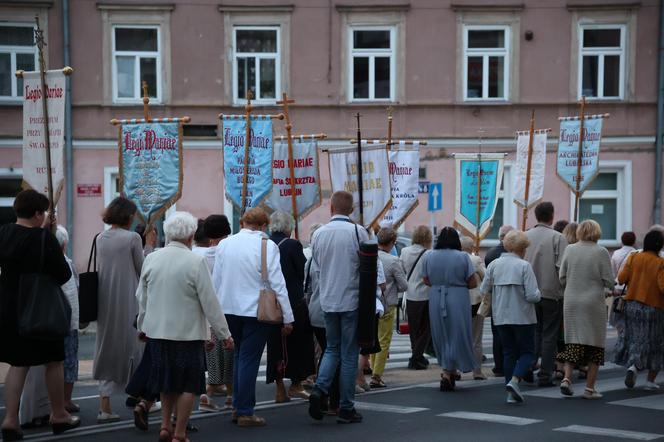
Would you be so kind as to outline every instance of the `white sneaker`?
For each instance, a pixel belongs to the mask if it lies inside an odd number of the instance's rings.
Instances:
[[[161,401],[155,401],[149,411],[149,413],[156,413],[161,411],[162,406]]]
[[[98,424],[102,424],[116,422],[120,421],[120,416],[116,414],[99,411],[98,415],[97,416],[97,422]]]
[[[626,387],[631,389],[635,387],[637,376],[637,371],[636,367],[633,365],[629,367],[626,373],[624,382]]]
[[[509,391],[507,394],[506,402],[509,404],[513,404],[518,402],[517,401]]]
[[[646,390],[655,391],[660,389],[660,387],[657,383],[649,381],[645,383],[644,389]]]
[[[592,389],[586,388],[582,396],[585,399],[601,399],[603,396],[600,392],[595,389]]]
[[[523,402],[524,400],[519,388],[518,383],[511,381],[505,386],[507,390],[516,402]]]

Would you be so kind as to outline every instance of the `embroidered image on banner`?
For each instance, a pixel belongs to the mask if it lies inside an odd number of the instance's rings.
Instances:
[[[579,150],[580,119],[571,119],[560,121],[560,136],[557,157],[557,174],[569,187],[572,191],[576,191],[577,169]],[[584,132],[581,163],[581,177],[579,191],[583,193],[599,172],[599,156],[603,118],[585,118],[584,123]]]
[[[137,205],[138,213],[145,223],[151,225],[170,207],[181,197],[183,176],[182,151],[182,136],[181,123],[175,122],[125,123],[120,126],[120,165],[119,170],[122,195],[131,200]]]
[[[528,196],[528,201],[525,200],[525,191],[527,175],[528,159],[528,148],[530,137],[529,132],[519,132],[517,140],[516,163],[514,168],[513,189],[514,195],[514,202],[523,207],[527,206],[529,208],[536,204],[543,197],[546,157],[547,132],[543,131],[539,132],[535,131],[533,139],[530,180]]]
[[[497,203],[499,190],[502,182],[504,154],[481,154],[482,161],[478,161],[479,154],[455,154],[456,184],[455,213],[455,223],[466,231],[468,235],[475,238],[478,230],[480,239],[484,238],[490,230]],[[479,181],[479,196],[478,193],[478,181],[480,177],[480,166],[481,168],[481,181]],[[478,217],[478,203],[479,205],[479,220]]]
[[[418,205],[419,169],[419,150],[416,149],[412,150],[391,150],[389,153],[389,168],[391,184],[392,205],[383,218],[380,223],[381,227],[387,227],[398,228]]]
[[[273,179],[272,168],[273,152],[272,123],[271,119],[258,116],[252,116],[250,126],[249,160],[246,168],[247,177],[246,208],[256,207],[271,193]],[[245,174],[245,155],[246,119],[241,119],[223,116],[223,129],[222,133],[223,147],[225,195],[227,199],[241,210],[243,205],[242,199],[243,185]]]
[[[317,142],[313,140],[303,140],[293,139],[293,161],[298,219],[303,217],[321,204],[321,192],[319,172],[319,164]],[[292,209],[291,182],[290,169],[288,161],[288,145],[287,140],[274,144],[273,175],[272,181],[273,185],[272,192],[266,203],[271,209],[291,213]]]
[[[44,194],[48,194],[48,173],[45,144],[44,121],[41,82],[39,72],[23,72],[23,147],[22,151],[23,163],[23,181],[31,188]],[[56,206],[62,191],[64,182],[64,130],[65,108],[65,76],[62,70],[46,71],[47,101],[49,120],[49,129],[54,201]]]
[[[382,146],[363,149],[362,154],[363,201],[364,205],[363,216],[364,226],[368,227],[377,223],[389,208],[391,203],[391,195],[388,156],[386,148]],[[332,191],[348,191],[353,195],[354,205],[354,210],[350,217],[355,222],[360,223],[359,213],[358,170],[358,161],[357,148],[329,151],[329,162]]]

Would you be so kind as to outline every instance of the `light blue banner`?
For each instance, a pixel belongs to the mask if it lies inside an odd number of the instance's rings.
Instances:
[[[179,128],[179,123],[153,123],[122,124],[121,129],[121,150],[120,171],[122,183],[122,194],[137,205],[138,213],[147,223],[151,223],[177,201],[181,195],[182,181],[182,173],[181,142]]]
[[[580,120],[561,120],[559,144],[557,156],[557,174],[572,190],[576,190],[578,168]],[[603,118],[598,118],[584,119],[584,132],[581,162],[581,177],[579,189],[582,193],[596,176],[599,170],[599,155]]]
[[[481,161],[481,175],[482,179],[480,185],[480,222],[477,221],[478,179],[479,175],[480,161],[474,160],[461,160],[460,165],[460,210],[461,214],[468,222],[471,226],[481,226],[491,220],[493,217],[497,201],[497,192],[500,187],[500,183],[497,179],[502,179],[500,172],[500,160],[485,160]]]
[[[250,134],[249,158],[247,172],[246,208],[256,207],[269,195],[272,189],[272,163],[273,155],[272,122],[269,117],[253,116],[250,120],[251,129]],[[238,208],[243,209],[242,195],[243,183],[245,169],[245,153],[246,119],[224,117],[222,137],[223,143],[225,192],[228,199]]]

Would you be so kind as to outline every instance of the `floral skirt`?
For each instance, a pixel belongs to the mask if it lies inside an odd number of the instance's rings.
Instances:
[[[624,312],[624,327],[620,329],[615,348],[615,354],[614,363],[626,367],[634,365],[639,369],[644,369],[657,371],[664,370],[664,310],[653,307],[634,301],[626,301]]]
[[[580,344],[573,344],[565,344],[565,348],[562,352],[558,353],[556,359],[559,361],[574,364],[581,366],[585,366],[590,363],[594,363],[598,365],[604,365],[604,348]]]

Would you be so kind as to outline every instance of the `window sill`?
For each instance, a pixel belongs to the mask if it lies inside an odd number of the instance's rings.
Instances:
[[[510,100],[496,99],[466,99],[458,103],[460,105],[475,106],[480,105],[485,106],[502,106],[515,104]]]
[[[623,104],[627,101],[623,98],[612,97],[608,98],[590,97],[585,97],[586,102],[596,102],[610,104]],[[582,101],[582,97],[578,97],[579,102],[581,99]]]
[[[388,99],[373,99],[361,100],[356,99],[352,100],[349,100],[346,104],[350,105],[354,105],[358,106],[367,105],[384,106],[386,104],[398,104],[396,100]]]
[[[143,102],[141,101],[128,101],[124,102],[120,101],[114,101],[110,103],[107,105],[114,107],[134,107],[143,106]],[[167,104],[160,101],[152,101],[152,98],[148,105],[152,106],[164,106]]]
[[[0,99],[0,106],[5,106],[9,107],[18,106],[22,106],[23,102],[22,98],[18,99]]]

